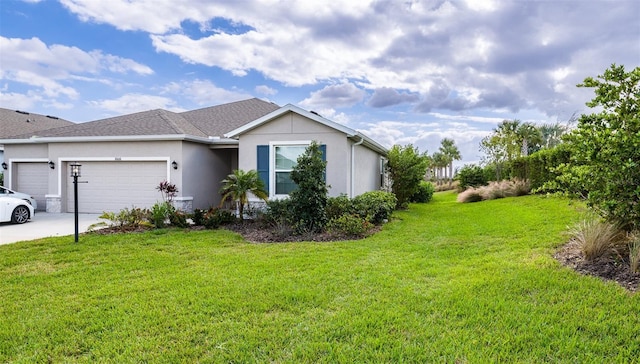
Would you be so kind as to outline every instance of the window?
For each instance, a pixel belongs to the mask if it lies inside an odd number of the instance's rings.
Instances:
[[[273,142],[268,145],[257,145],[257,171],[271,197],[278,196],[285,196],[296,189],[296,184],[290,179],[290,173],[296,165],[298,157],[303,154],[311,141],[297,141],[293,142]],[[326,161],[326,145],[320,145],[323,157]]]
[[[296,184],[290,179],[290,174],[297,162],[298,157],[304,153],[306,146],[302,145],[298,145],[294,146],[274,146],[275,156],[274,170],[275,176],[275,195],[287,195],[296,188]]]

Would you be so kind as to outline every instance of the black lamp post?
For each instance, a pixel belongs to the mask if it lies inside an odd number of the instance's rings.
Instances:
[[[81,165],[76,162],[70,164],[71,170],[71,177],[73,177],[74,189],[74,210],[75,232],[75,242],[78,242],[79,223],[78,214],[78,179],[81,175],[81,168],[80,170]]]

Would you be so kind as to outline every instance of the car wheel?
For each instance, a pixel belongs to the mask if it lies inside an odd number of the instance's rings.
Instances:
[[[17,206],[14,210],[12,214],[12,222],[18,224],[22,224],[28,221],[30,213],[28,208],[24,206]]]

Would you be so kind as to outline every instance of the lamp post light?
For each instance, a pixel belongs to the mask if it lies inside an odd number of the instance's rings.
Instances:
[[[80,170],[81,165],[76,162],[70,164],[71,170],[71,177],[73,177],[74,189],[74,211],[75,233],[75,242],[78,242],[79,223],[78,214],[78,179],[81,175],[81,168]]]

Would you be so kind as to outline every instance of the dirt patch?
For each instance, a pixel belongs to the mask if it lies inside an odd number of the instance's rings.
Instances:
[[[614,281],[631,292],[637,292],[640,281],[640,273],[631,273],[628,263],[619,257],[602,257],[592,262],[586,261],[577,243],[571,240],[553,255],[563,265],[569,267],[582,274],[598,277],[604,280]]]

